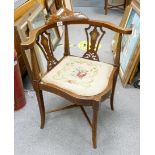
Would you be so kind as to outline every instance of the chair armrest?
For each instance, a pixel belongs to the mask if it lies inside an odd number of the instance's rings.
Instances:
[[[99,22],[102,24],[103,24],[103,26],[116,32],[124,34],[131,34],[132,33],[132,29],[130,28],[123,28],[119,26],[117,26],[114,24],[110,22],[106,22],[96,21]]]

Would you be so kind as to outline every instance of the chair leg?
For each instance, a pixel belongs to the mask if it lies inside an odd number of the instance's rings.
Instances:
[[[111,110],[114,111],[114,104],[113,103],[115,90],[117,78],[117,76],[114,76],[113,84],[112,88],[112,92],[110,98],[110,102]]]
[[[92,127],[92,136],[93,148],[96,148],[97,146],[96,142],[97,130],[97,118],[98,116],[99,104],[97,103],[93,105],[93,114]]]
[[[40,128],[43,129],[44,128],[45,120],[45,109],[44,104],[42,91],[40,90],[36,90],[36,94],[38,102],[40,113],[41,119],[41,123]]]
[[[105,5],[104,7],[105,13],[106,16],[108,12],[108,0],[105,0]]]
[[[92,124],[84,108],[81,104],[80,106],[81,110],[83,113],[89,124],[92,129]]]

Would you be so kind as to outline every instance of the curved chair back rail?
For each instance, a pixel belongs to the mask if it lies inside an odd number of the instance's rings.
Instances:
[[[86,19],[87,20],[81,20],[83,21],[77,20],[68,20],[62,21],[63,26],[64,25],[78,24],[82,25],[80,24],[88,24],[92,26],[103,27],[111,30],[118,33],[123,34],[130,34],[132,33],[132,29],[128,28],[125,29],[119,26],[114,25],[113,23],[102,21]],[[32,48],[36,40],[36,37],[41,33],[47,30],[48,29],[52,28],[57,27],[57,22],[60,22],[58,21],[57,21],[53,23],[52,23],[48,25],[48,24],[36,29],[32,30],[30,33],[29,40],[25,42],[22,42],[21,45],[24,49]]]

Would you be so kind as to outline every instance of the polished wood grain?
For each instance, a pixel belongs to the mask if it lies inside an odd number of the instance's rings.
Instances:
[[[96,148],[97,146],[97,141],[96,143],[97,140],[96,139],[97,135],[96,137],[97,133],[97,123],[99,108],[99,102],[95,102],[94,100],[92,107],[93,111],[92,126],[92,134],[93,148]]]
[[[110,98],[111,111],[112,110],[114,110],[113,99],[114,101],[114,94],[116,85],[117,77],[117,76],[119,72],[120,60],[120,56],[121,46],[122,34],[119,34],[118,39],[118,43],[116,49],[116,57],[114,59],[114,63],[116,67],[117,65],[117,68],[114,74],[114,77],[112,83],[112,92]]]
[[[83,113],[91,128],[92,128],[92,124],[84,108],[81,104],[80,106],[81,110]]]
[[[40,110],[41,122],[40,128],[43,129],[45,124],[45,110],[43,98],[42,90],[37,89],[35,90],[38,102],[39,110]]]
[[[22,57],[20,44],[27,39],[29,31],[29,29],[27,25],[27,20],[33,13],[36,8],[40,6],[39,5],[38,3],[31,3],[33,4],[32,7],[31,7],[26,11],[27,12],[23,14],[19,19],[15,21],[14,26],[14,45],[17,53],[17,57],[19,64],[20,70],[22,77],[26,74],[26,67],[24,63],[23,57]],[[27,5],[27,4],[28,3],[24,4]],[[31,0],[30,2],[32,2]]]
[[[69,41],[69,34],[68,29],[68,25],[65,25],[65,31],[64,36],[65,34],[64,45],[64,56],[66,56],[70,55]]]
[[[100,93],[96,95],[92,96],[86,96],[78,95],[70,91],[57,86],[56,84],[48,84],[41,81],[42,77],[38,68],[38,64],[34,61],[37,61],[35,56],[33,50],[31,52],[31,56],[33,59],[32,63],[33,69],[29,73],[31,74],[33,86],[37,96],[40,111],[41,119],[41,128],[43,128],[45,123],[45,111],[43,99],[41,91],[46,91],[51,92],[64,98],[74,104],[66,107],[61,107],[54,110],[50,110],[50,112],[53,112],[77,107],[80,108],[85,117],[89,124],[92,129],[92,136],[93,148],[97,148],[97,142],[96,138],[97,132],[97,122],[99,109],[101,102],[105,100],[111,96],[111,101],[110,103],[112,111],[114,109],[113,104],[113,100],[116,82],[117,77],[119,69],[120,49],[121,38],[122,34],[131,34],[131,29],[124,29],[111,23],[102,21],[92,20],[88,19],[85,15],[79,14],[74,13],[68,16],[55,18],[45,25],[35,30],[30,33],[30,37],[28,41],[22,43],[21,46],[24,53],[26,49],[33,49],[33,47],[38,40],[38,37],[46,33],[48,29],[52,28],[57,27],[57,22],[62,22],[62,24],[65,28],[64,56],[70,55],[69,48],[69,35],[69,31],[68,26],[73,24],[88,25],[90,26],[86,30],[85,28],[88,44],[90,40],[91,46],[87,48],[87,52],[85,53],[91,52],[96,54],[98,59],[92,59],[92,57],[86,57],[93,61],[100,61],[97,54],[98,46],[105,33],[102,29],[102,27],[107,28],[114,31],[119,33],[119,43],[117,47],[116,58],[113,65],[113,70],[109,78],[108,86]],[[49,38],[47,36],[46,40],[44,37],[43,41],[40,41],[40,45],[45,49],[41,48],[44,54],[45,51],[53,57],[53,50],[49,50],[50,46],[48,42]],[[91,122],[84,108],[84,106],[91,106],[93,113],[92,121]],[[30,71],[30,66],[27,61],[25,61],[27,67]],[[53,66],[48,70],[47,66],[47,72],[55,67]],[[54,65],[57,65],[62,61],[64,57],[60,61]],[[25,53],[23,54],[24,60],[26,60]],[[88,33],[89,28],[93,29]],[[48,65],[50,60],[47,58]],[[85,59],[86,55],[84,54]],[[96,40],[99,39],[99,41]],[[75,14],[75,19],[74,17]],[[100,29],[100,34],[99,32]]]

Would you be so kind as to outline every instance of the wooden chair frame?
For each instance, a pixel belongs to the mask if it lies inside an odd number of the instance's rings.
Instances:
[[[91,20],[86,17],[80,15],[78,18],[78,16],[74,17],[74,13],[73,16],[71,16],[63,18],[57,18],[57,20],[50,20],[54,22],[51,22],[45,25],[30,32],[30,37],[28,41],[22,43],[21,46],[23,52],[22,53],[30,78],[31,78],[33,87],[36,93],[37,98],[40,111],[41,119],[41,128],[44,128],[45,120],[45,110],[42,91],[46,91],[51,92],[64,98],[68,100],[73,103],[73,104],[66,107],[61,107],[57,109],[48,111],[49,112],[53,112],[77,107],[81,109],[89,124],[92,129],[92,137],[93,147],[96,148],[97,120],[100,103],[110,96],[110,105],[112,110],[114,110],[113,101],[116,82],[119,71],[119,66],[121,42],[122,34],[131,34],[132,30],[130,29],[124,29],[120,27],[116,26],[111,23],[107,22],[103,22],[95,20]],[[42,77],[41,77],[39,69],[34,50],[33,49],[39,35],[43,35],[49,28],[52,28],[57,27],[57,23],[61,21],[65,28],[65,34],[64,32],[65,37],[64,42],[64,57],[70,55],[69,48],[69,44],[68,25],[75,24],[85,24],[101,28],[103,27],[119,33],[119,41],[117,46],[116,55],[113,66],[114,66],[114,69],[110,77],[109,82],[105,90],[99,94],[94,96],[82,96],[61,88],[53,84],[46,84],[41,81]],[[51,52],[51,58],[49,55],[49,51],[47,50],[46,53],[47,60],[49,63],[48,67],[48,71],[50,70],[61,61],[61,59],[58,63]],[[93,110],[93,114],[92,123],[90,120],[84,108],[84,106],[91,106]],[[25,50],[26,50],[29,49],[31,50],[32,67],[32,71],[30,68],[26,57]],[[86,52],[95,52],[94,48],[92,47],[95,47],[96,41],[95,42],[91,42],[91,48]],[[47,44],[45,37],[43,37],[44,39],[44,43],[42,47],[44,47],[47,49]],[[92,60],[90,56],[89,59],[91,59]]]

